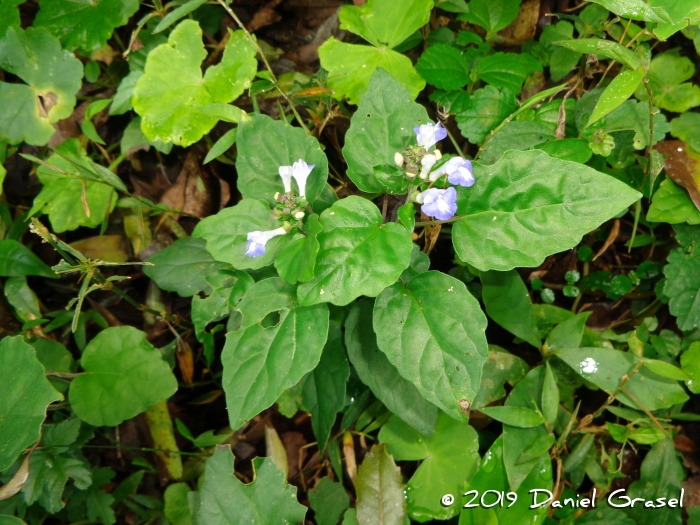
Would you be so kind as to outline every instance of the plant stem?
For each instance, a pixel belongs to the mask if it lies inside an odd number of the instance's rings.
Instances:
[[[451,218],[446,220],[419,221],[415,223],[415,227],[424,226],[429,226],[441,224],[445,224],[455,222],[462,219],[462,216],[455,216]]]

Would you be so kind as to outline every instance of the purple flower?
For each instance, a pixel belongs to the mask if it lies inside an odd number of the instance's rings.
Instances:
[[[441,220],[447,220],[453,217],[458,209],[456,204],[457,194],[454,187],[450,187],[446,189],[431,188],[419,194],[415,201],[422,205],[422,212],[426,215]]]
[[[293,171],[293,166],[279,166],[279,174],[283,181],[285,193],[291,192],[291,183]]]
[[[244,255],[255,258],[265,254],[265,248],[268,241],[276,236],[283,235],[288,233],[286,229],[281,227],[274,230],[266,231],[254,231],[247,234],[247,250]]]
[[[448,180],[451,184],[466,187],[470,187],[476,182],[472,173],[472,164],[470,160],[459,157],[455,157],[450,159],[436,170],[430,174],[429,180],[434,181],[447,173]]]
[[[316,165],[308,165],[304,160],[300,159],[294,163],[292,167],[292,177],[296,180],[299,191],[299,197],[305,197],[306,186],[306,182],[308,177],[315,166]]]
[[[442,126],[439,121],[438,124],[434,125],[430,123],[415,127],[414,131],[416,134],[416,139],[419,146],[423,146],[427,151],[439,141],[447,137],[447,131]]]

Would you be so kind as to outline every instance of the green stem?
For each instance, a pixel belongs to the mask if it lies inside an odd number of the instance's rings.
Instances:
[[[455,216],[451,218],[446,220],[419,221],[415,223],[415,227],[424,226],[430,226],[434,225],[450,223],[455,222],[462,219],[462,216]]]
[[[641,198],[635,204],[635,208],[634,223],[631,237],[629,242],[628,253],[632,253],[631,252],[636,235],[640,217],[642,208],[641,203]]]

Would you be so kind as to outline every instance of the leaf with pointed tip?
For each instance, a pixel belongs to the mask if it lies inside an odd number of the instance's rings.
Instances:
[[[360,525],[375,525],[379,523],[386,525],[403,525],[406,517],[406,504],[400,472],[393,459],[386,449],[386,445],[375,445],[365,456],[363,462],[359,468],[356,482],[357,498],[357,520]]]
[[[356,34],[378,47],[385,46],[389,48],[394,48],[405,40],[424,25],[428,23],[433,5],[433,0],[405,0],[401,2],[396,2],[392,0],[370,0],[361,6],[355,6],[347,5],[342,7],[339,14],[341,28]]]
[[[38,276],[52,278],[58,278],[58,275],[54,272],[29,249],[17,241],[10,239],[0,241],[0,276],[5,277]]]

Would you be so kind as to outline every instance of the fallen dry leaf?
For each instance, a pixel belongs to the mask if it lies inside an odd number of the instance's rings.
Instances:
[[[673,182],[686,189],[691,199],[699,211],[700,209],[700,155],[691,151],[687,146],[685,142],[678,140],[660,141],[655,147],[664,157],[664,166],[666,173]]]

